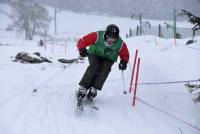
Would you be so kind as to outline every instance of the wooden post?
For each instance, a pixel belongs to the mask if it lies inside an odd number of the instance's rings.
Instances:
[[[162,36],[161,29],[161,25],[159,23],[159,35],[160,39]]]
[[[195,28],[193,31],[192,39],[194,39],[195,35]]]
[[[174,38],[176,38],[176,9],[174,9]]]
[[[140,35],[139,34],[139,26],[137,26],[136,32],[136,36]]]
[[[175,46],[177,46],[176,39],[177,36],[175,35],[177,35],[176,32],[177,34],[176,29],[176,9],[174,9],[174,34]]]
[[[54,25],[55,31],[54,31],[56,35],[57,33],[57,10],[55,6],[54,11],[54,23],[55,27]]]
[[[139,17],[139,25],[140,23],[139,32],[141,36],[142,34],[142,14],[140,12]]]
[[[132,31],[130,27],[129,32],[129,37],[132,37]]]

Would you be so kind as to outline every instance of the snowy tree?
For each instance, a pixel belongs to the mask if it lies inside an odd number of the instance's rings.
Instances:
[[[194,31],[196,31],[200,29],[200,17],[198,17],[189,12],[185,10],[182,10],[183,14],[187,16],[189,18],[189,22],[193,24],[194,25],[193,30]]]
[[[48,12],[44,7],[36,3],[32,2],[28,2],[25,0],[17,0],[10,2],[10,4],[13,9],[12,16],[13,23],[9,25],[9,29],[21,30],[25,32],[26,39],[28,40],[32,40],[34,36],[34,35],[44,33],[48,28],[49,23],[50,19]]]

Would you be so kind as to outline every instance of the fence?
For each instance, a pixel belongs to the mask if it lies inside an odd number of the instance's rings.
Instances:
[[[168,26],[163,26],[159,25],[157,26],[147,27],[143,27],[142,30],[142,35],[153,35],[161,37],[168,39],[169,38],[174,38],[174,30],[173,28]],[[192,28],[186,28],[176,27],[177,38],[185,38],[192,37],[193,35],[193,33]],[[139,28],[137,27],[134,29],[130,29],[129,31],[129,35],[126,36],[128,37],[135,36],[139,35],[139,30],[138,32]],[[195,36],[200,36],[200,30],[199,30],[195,32]]]

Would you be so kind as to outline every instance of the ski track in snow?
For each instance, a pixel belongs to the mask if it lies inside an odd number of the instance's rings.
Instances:
[[[24,64],[24,66],[20,64],[13,69],[12,66],[18,64],[10,62],[5,66],[2,64],[1,71],[11,70],[10,74],[14,73],[19,74],[24,73],[17,81],[19,81],[19,85],[15,87],[16,82],[11,81],[10,86],[6,85],[6,81],[4,84],[5,89],[1,89],[5,96],[0,101],[0,117],[3,121],[0,121],[0,132],[7,134],[36,134],[34,133],[43,134],[88,134],[95,131],[96,134],[123,134],[121,133],[130,134],[135,131],[138,133],[143,134],[147,132],[153,134],[158,131],[159,132],[165,129],[169,129],[167,133],[176,134],[180,126],[184,132],[191,132],[194,134],[198,134],[197,131],[176,120],[167,117],[161,113],[159,113],[137,102],[137,107],[133,108],[131,104],[132,95],[129,94],[125,95],[122,94],[122,80],[119,72],[116,64],[113,66],[112,71],[101,93],[100,92],[96,101],[97,106],[101,108],[97,111],[85,106],[85,111],[81,112],[76,110],[75,90],[79,87],[77,85],[78,81],[76,75],[80,79],[84,71],[87,66],[87,62],[80,65],[76,64],[72,65],[54,79],[45,85],[39,88],[37,93],[32,92],[35,86],[36,87],[58,72],[61,68],[62,64],[56,65],[41,64],[36,67]],[[139,86],[139,90],[138,95],[149,100],[149,102],[154,104],[161,108],[167,110],[173,109],[175,105],[171,104],[175,96],[185,95],[185,92],[178,90],[172,96],[173,89],[183,89],[183,86],[174,86],[172,85],[163,87],[162,85],[150,91],[149,87]],[[141,73],[142,76],[145,68],[149,68],[154,67],[149,71],[147,72],[148,76],[154,76],[154,79],[159,78],[165,78],[168,74],[162,71],[161,67],[151,63],[144,59],[145,63]],[[125,75],[126,90],[128,88],[132,65],[130,63]],[[37,74],[35,72],[47,75],[37,79]],[[168,50],[165,50],[165,54],[174,49],[173,47],[168,47]],[[27,85],[23,87],[23,83],[27,77]],[[176,103],[182,103],[178,100],[175,100]],[[12,77],[6,77],[6,80],[10,79]],[[163,72],[154,74],[156,71]],[[185,114],[194,112],[187,111]],[[73,70],[83,70],[74,72]],[[179,113],[174,111],[174,115]],[[147,80],[152,77],[146,77]],[[165,105],[169,109],[164,108]],[[159,128],[155,127],[159,124]],[[184,119],[183,115],[180,116]],[[167,48],[165,45],[163,48]],[[188,117],[189,120],[192,117]]]
[[[4,122],[0,124],[2,129],[0,132],[6,132],[6,134],[33,134],[37,133],[46,134],[87,134],[92,132],[90,131],[96,131],[96,133],[111,134],[123,134],[121,133],[129,134],[135,131],[142,134],[147,132],[147,130],[142,130],[142,126],[148,129],[148,133],[154,133],[158,130],[152,126],[161,125],[158,129],[159,132],[163,129],[171,128],[172,129],[167,131],[175,134],[178,130],[178,126],[182,126],[188,132],[193,132],[196,134],[198,133],[194,130],[177,121],[173,121],[178,124],[176,128],[173,124],[165,126],[165,122],[170,123],[174,119],[166,119],[165,115],[159,113],[144,106],[137,102],[137,108],[133,108],[131,105],[132,96],[130,94],[124,95],[122,93],[122,85],[120,73],[117,74],[116,80],[112,80],[116,73],[112,72],[105,85],[102,94],[100,92],[95,104],[101,109],[97,111],[85,106],[85,111],[81,112],[76,110],[76,106],[75,91],[77,87],[77,81],[65,83],[65,79],[60,82],[64,84],[58,84],[62,78],[66,79],[69,72],[72,73],[73,66],[76,68],[82,68],[81,66],[73,65],[67,69],[72,70],[64,72],[51,84],[43,85],[36,93],[32,93],[34,86],[31,87],[31,83],[35,81],[35,74],[30,73],[29,70],[39,72],[49,71],[50,68],[59,68],[48,76],[49,78],[60,69],[60,65],[56,66],[51,65],[44,70],[41,70],[43,65],[41,63],[41,67],[33,68],[30,66],[25,67],[21,66],[17,67],[19,72],[23,72],[21,70],[28,71],[23,75],[29,78],[32,74],[28,81],[29,85],[24,87],[20,86],[17,86],[16,91],[12,89],[16,88],[11,84],[10,88],[6,88],[10,92],[5,93],[6,97],[0,101],[0,118],[2,118]],[[174,89],[167,91],[165,96],[160,96],[161,94],[160,89],[156,89],[158,94],[159,95],[154,95],[145,88],[143,88],[145,94],[137,94],[143,96],[155,96],[160,106],[164,105],[173,110],[173,105],[171,105],[169,100],[171,92]],[[125,72],[126,88],[128,87],[131,70],[131,64],[126,73]],[[155,77],[165,77],[165,74],[156,74]],[[158,68],[152,68],[152,73],[162,69]],[[114,92],[110,90],[112,84],[112,88],[118,90]],[[116,70],[118,65],[115,65],[112,70]],[[80,72],[77,72],[72,75],[76,75]],[[10,68],[8,64],[6,69]],[[11,67],[13,63],[9,63]],[[122,127],[119,126],[123,123]],[[148,113],[150,110],[151,114]]]
[[[1,32],[0,30],[0,43],[9,44],[0,46],[0,72],[1,76],[0,85],[0,134],[95,134],[178,134],[182,132],[184,134],[200,134],[198,131],[183,123],[151,108],[136,100],[136,107],[131,106],[133,94],[122,95],[123,90],[123,86],[121,73],[118,69],[118,63],[115,63],[109,76],[103,88],[102,92],[98,92],[98,96],[95,101],[100,110],[95,110],[86,106],[83,112],[77,111],[76,106],[75,90],[78,90],[78,83],[82,76],[88,64],[87,57],[85,63],[81,63],[69,65],[56,62],[59,57],[76,58],[78,54],[76,47],[76,42],[71,41],[67,42],[67,53],[64,55],[64,46],[54,45],[54,52],[52,52],[52,45],[48,44],[46,49],[37,46],[37,42],[21,40],[9,36],[10,32]],[[197,79],[200,75],[200,67],[199,60],[200,54],[197,50],[199,47],[200,38],[197,37],[198,42],[192,45],[195,49],[188,48],[184,46],[186,39],[181,40],[177,40],[177,48],[174,44],[174,39],[163,39],[152,36],[141,36],[125,39],[130,52],[130,61],[124,74],[126,90],[128,91],[136,47],[139,51],[139,56],[141,59],[141,68],[139,78],[139,82],[155,82]],[[194,105],[187,91],[184,86],[180,85],[168,85],[138,86],[137,96],[152,105],[156,107],[196,126],[200,126],[199,105]],[[70,15],[73,24],[65,25],[66,21],[59,21],[65,24],[58,24],[58,31],[63,31],[74,30],[58,36],[79,38],[80,33],[85,33],[101,28],[109,23],[113,23],[117,22],[121,29],[123,36],[134,20],[129,20],[125,18],[114,18],[85,15],[62,11],[59,16],[62,20]],[[52,64],[47,63],[37,64],[22,64],[18,62],[11,62],[13,56],[22,51],[33,53],[37,51],[46,56],[51,58]],[[33,93],[33,89],[39,86],[60,71],[66,66],[66,70],[61,73],[57,77],[40,87],[36,93]],[[75,22],[78,22],[78,28],[74,29]],[[1,37],[4,33],[7,39]],[[80,26],[80,22],[85,22],[81,25]],[[134,21],[134,25],[138,24]]]

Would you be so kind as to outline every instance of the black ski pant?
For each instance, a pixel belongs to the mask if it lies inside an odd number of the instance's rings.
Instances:
[[[101,90],[105,81],[111,70],[111,68],[114,63],[114,62],[108,59],[96,56],[97,55],[88,55],[89,65],[86,70],[79,84],[81,86],[85,87],[86,89],[90,89],[88,88],[93,87],[99,90]]]

